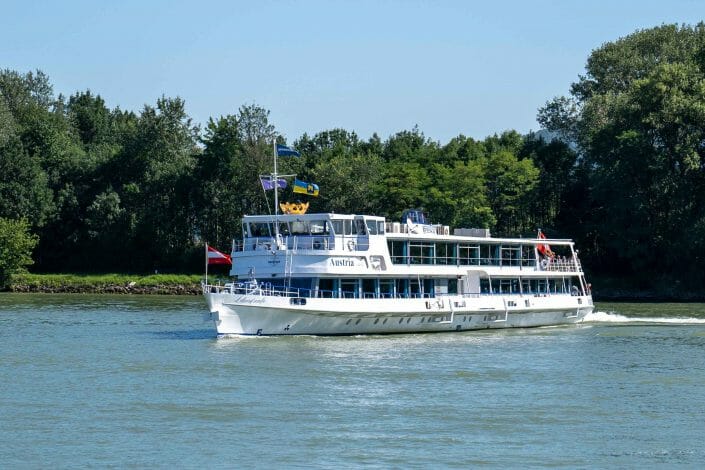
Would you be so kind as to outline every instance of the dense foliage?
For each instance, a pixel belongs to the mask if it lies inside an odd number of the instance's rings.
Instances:
[[[231,238],[239,234],[242,214],[272,212],[272,193],[264,194],[258,176],[272,171],[273,140],[281,139],[269,119],[269,112],[255,105],[243,106],[236,114],[209,120],[203,130],[192,124],[182,99],[162,98],[138,114],[107,108],[101,97],[86,90],[69,97],[54,97],[48,78],[41,72],[22,74],[8,70],[0,72],[0,169],[0,216],[11,218],[26,217],[40,240],[35,255],[37,271],[53,272],[158,271],[195,271],[201,269],[204,240],[227,250]],[[397,133],[384,142],[376,136],[364,142],[351,132],[338,129],[303,136],[292,144],[302,152],[302,158],[279,158],[281,173],[297,174],[300,179],[317,183],[322,189],[320,197],[311,199],[311,211],[378,213],[397,220],[405,208],[424,207],[435,222],[453,225],[493,227],[498,233],[534,233],[538,221],[532,212],[540,172],[528,154],[520,155],[529,140],[512,131],[480,142],[460,136],[443,146],[428,139],[417,129]],[[290,189],[281,199],[293,199]]]
[[[24,219],[16,220],[0,218],[0,286],[5,285],[12,275],[25,272],[27,266],[32,264],[31,253],[37,242],[36,236],[29,233],[29,225]]]
[[[705,24],[692,27],[669,25],[638,32],[595,50],[587,62],[587,73],[571,86],[571,97],[557,98],[540,110],[540,121],[549,129],[563,134],[576,143],[579,153],[572,201],[566,201],[574,214],[574,221],[564,221],[591,251],[593,267],[601,272],[631,279],[648,287],[658,283],[677,289],[679,285],[702,290],[704,276],[702,266],[705,261],[705,86]]]
[[[573,84],[569,96],[556,98],[539,111],[540,122],[562,139],[546,140],[509,131],[479,141],[460,135],[444,145],[427,138],[418,128],[399,132],[383,140],[377,134],[365,141],[346,129],[327,130],[289,142],[303,154],[301,158],[279,158],[280,171],[320,185],[320,198],[310,198],[311,211],[374,213],[396,221],[405,208],[422,207],[434,222],[459,227],[488,227],[497,235],[534,236],[540,226],[549,236],[578,238],[585,264],[599,274],[634,279],[649,287],[648,282],[674,281],[700,286],[704,280],[700,265],[705,259],[705,169],[703,159],[705,133],[705,26],[665,26],[638,32],[598,48],[588,58],[586,75]],[[269,112],[255,105],[242,106],[235,114],[212,119],[201,129],[190,120],[183,99],[163,97],[137,113],[108,108],[101,97],[89,91],[55,97],[48,77],[41,72],[28,73],[0,70],[0,218],[29,220],[29,230],[38,237],[34,270],[42,272],[111,272],[196,271],[201,270],[204,240],[226,250],[232,237],[239,235],[242,214],[273,212],[271,192],[265,196],[257,176],[271,172],[273,141],[285,142],[269,120]],[[283,200],[298,199],[285,189]]]

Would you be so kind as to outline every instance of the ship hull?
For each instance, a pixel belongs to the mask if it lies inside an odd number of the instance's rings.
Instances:
[[[301,298],[223,293],[205,293],[210,312],[205,315],[205,319],[213,324],[218,335],[341,335],[417,333],[462,331],[497,328],[521,328],[562,325],[578,323],[594,309],[591,296],[523,296],[519,295],[497,296],[444,296],[432,298],[400,299],[347,299]]]

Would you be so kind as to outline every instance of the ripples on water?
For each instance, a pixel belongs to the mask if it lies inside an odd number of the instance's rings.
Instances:
[[[611,467],[698,466],[705,458],[701,438],[705,431],[700,412],[705,399],[705,304],[603,304],[581,326],[417,335],[338,337],[217,338],[200,319],[205,307],[201,299],[190,297],[36,296],[0,295],[0,463],[4,468],[100,466],[135,467],[282,467],[465,468],[475,466],[510,467]]]

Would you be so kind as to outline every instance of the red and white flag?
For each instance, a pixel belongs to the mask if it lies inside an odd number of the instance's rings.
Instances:
[[[551,247],[547,244],[539,244],[536,248],[542,255],[552,257],[553,253],[550,248]],[[539,230],[537,239],[546,239],[546,237],[541,230]]]
[[[206,245],[207,250],[207,261],[208,265],[232,265],[231,257],[223,253],[208,245]]]

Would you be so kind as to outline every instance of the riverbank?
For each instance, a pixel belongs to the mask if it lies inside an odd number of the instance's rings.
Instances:
[[[83,275],[77,274],[23,274],[13,276],[9,285],[5,290],[10,292],[25,293],[75,293],[100,294],[169,295],[201,295],[201,275],[159,274],[145,276],[124,274]],[[705,302],[705,292],[665,290],[660,291],[609,285],[601,286],[593,286],[593,298],[597,302]]]
[[[121,274],[84,275],[72,274],[24,274],[13,276],[5,291],[23,293],[71,293],[104,294],[167,295],[197,295],[201,293],[201,275],[182,275],[158,274],[145,276]]]

